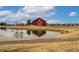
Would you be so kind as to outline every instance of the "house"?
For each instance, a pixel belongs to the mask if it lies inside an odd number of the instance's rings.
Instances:
[[[46,21],[45,20],[41,18],[39,18],[35,19],[32,23],[34,25],[45,26],[46,26]]]

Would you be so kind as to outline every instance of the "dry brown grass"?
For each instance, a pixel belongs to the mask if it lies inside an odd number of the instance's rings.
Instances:
[[[59,27],[51,26],[39,26],[29,25],[27,26],[0,26],[0,28],[2,28],[6,27],[6,29],[13,29],[20,30],[18,29],[25,30],[44,30],[55,31],[64,32],[62,33],[66,32],[70,32],[74,30],[74,28],[72,29],[71,27],[71,29],[68,27],[61,27],[57,26]]]
[[[79,31],[72,31],[74,32],[63,34],[58,35],[60,36],[54,36],[57,38],[65,38],[63,39],[69,38],[67,39],[72,38],[79,38]]]
[[[52,43],[42,43],[28,44],[10,44],[4,45],[0,45],[0,51],[9,52],[7,51],[15,52],[13,51],[17,52],[15,51],[21,52],[25,51],[26,52],[79,52],[79,42],[56,42]]]
[[[28,44],[10,44],[4,45],[0,45],[0,51],[20,51],[33,52],[37,52],[35,51],[41,52],[45,52],[43,51],[48,52],[53,52],[57,51],[55,52],[60,51],[58,52],[63,51],[70,52],[74,51],[74,52],[78,51],[79,53],[79,42],[54,42],[52,43],[42,43]],[[79,27],[50,27],[52,26],[44,27],[35,26],[29,25],[31,26],[20,26],[16,27],[18,26],[14,26],[12,27],[8,26],[7,29],[26,29],[31,30],[29,29],[34,30],[48,30],[55,31],[66,32],[70,32],[68,33],[61,34],[58,36],[54,36],[57,38],[79,38]],[[1,27],[1,26],[0,25],[0,27]]]

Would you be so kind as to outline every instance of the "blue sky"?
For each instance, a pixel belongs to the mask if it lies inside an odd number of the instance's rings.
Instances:
[[[79,23],[79,6],[36,6],[38,7],[30,6],[1,6],[0,9],[0,22],[4,22],[12,24],[19,22],[27,23],[25,22],[29,19],[33,20],[39,17],[40,17],[46,20],[48,24],[49,23]]]

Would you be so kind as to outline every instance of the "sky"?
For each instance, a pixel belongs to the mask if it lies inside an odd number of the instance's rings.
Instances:
[[[32,22],[33,20],[40,17],[41,18],[42,18],[47,21],[47,23],[51,24],[56,23],[79,23],[79,6],[0,6],[0,22],[5,22],[9,24],[23,23],[27,23],[25,22],[29,19],[31,19]]]

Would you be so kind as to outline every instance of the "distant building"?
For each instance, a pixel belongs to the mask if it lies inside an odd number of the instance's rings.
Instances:
[[[45,20],[41,18],[39,18],[35,19],[35,20],[31,22],[30,18],[29,21],[28,19],[26,24],[22,23],[18,23],[15,25],[19,26],[23,26],[32,25],[45,26],[71,26],[71,27],[75,26],[79,26],[79,24],[77,23],[70,23],[64,24],[60,24],[56,23],[58,24],[55,24],[51,23],[53,24],[48,24]]]
[[[45,26],[46,26],[46,21],[45,20],[41,18],[39,18],[35,19],[32,23],[34,25]]]

